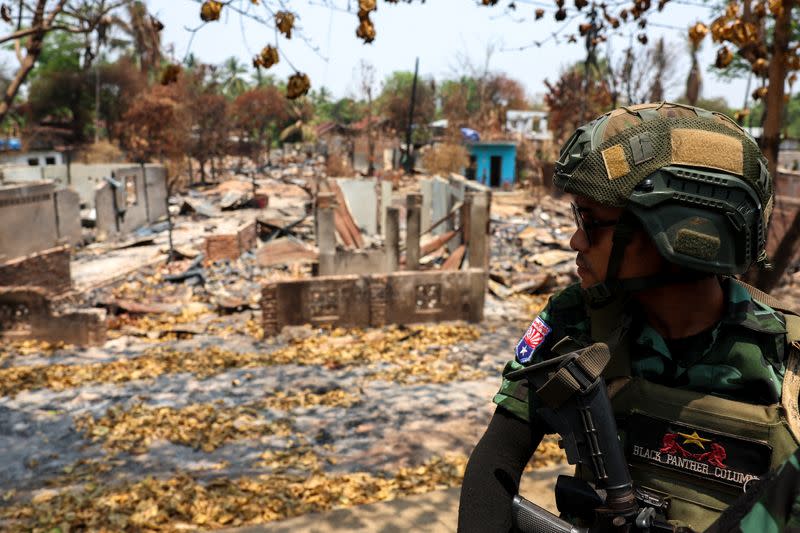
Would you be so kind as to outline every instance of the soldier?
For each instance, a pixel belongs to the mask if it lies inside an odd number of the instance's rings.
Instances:
[[[701,532],[754,481],[780,465],[798,446],[800,431],[798,412],[797,350],[791,344],[800,338],[800,319],[771,297],[734,279],[754,264],[766,264],[765,237],[773,200],[773,188],[765,160],[753,139],[726,116],[689,106],[661,103],[619,108],[578,129],[562,148],[553,183],[573,196],[572,208],[577,228],[569,244],[576,251],[579,282],[555,294],[525,332],[503,374],[598,341],[610,346],[613,358],[604,372],[633,482],[668,500],[668,520]],[[488,428],[471,455],[464,478],[459,513],[459,531],[509,531],[511,500],[517,492],[521,473],[545,433],[552,433],[537,413],[537,401],[525,382],[504,380],[493,400],[498,406]],[[576,475],[587,479],[588,473],[577,469]]]
[[[717,521],[713,523],[706,533],[758,533],[784,531],[800,531],[800,449],[799,449],[762,483],[743,495],[727,509],[723,513]]]

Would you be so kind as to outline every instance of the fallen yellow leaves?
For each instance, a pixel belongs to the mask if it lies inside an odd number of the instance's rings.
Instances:
[[[460,485],[467,459],[464,455],[451,455],[443,457],[435,457],[416,467],[403,468],[394,473],[376,474],[365,473],[335,474],[314,473],[308,476],[274,475],[233,479],[220,478],[204,484],[192,477],[184,474],[163,480],[151,478],[106,489],[91,485],[82,490],[65,490],[48,496],[42,501],[20,504],[0,510],[0,519],[5,521],[4,528],[11,531],[48,531],[59,526],[63,532],[70,529],[117,531],[178,531],[200,526],[208,528],[259,524],[329,509],[376,502]]]
[[[241,353],[214,346],[192,352],[182,352],[159,346],[151,348],[139,357],[108,362],[79,365],[56,364],[43,366],[16,366],[0,370],[0,396],[14,395],[21,391],[42,388],[61,390],[95,382],[116,383],[152,378],[168,373],[190,372],[201,379],[234,368],[247,368],[285,364],[316,365],[332,369],[381,361],[400,364],[410,359],[409,354],[438,350],[434,357],[443,358],[445,354],[443,348],[458,343],[478,339],[479,333],[475,327],[461,324],[436,324],[407,327],[390,327],[380,331],[334,330],[328,335],[319,335],[292,342],[289,346],[265,353]]]
[[[290,471],[302,471],[310,473],[322,473],[323,463],[333,464],[335,462],[330,458],[322,458],[316,453],[316,449],[302,439],[299,444],[284,450],[270,450],[263,452],[260,456],[260,461],[256,463],[256,467],[269,468],[274,475],[279,474],[284,474]]]
[[[468,367],[458,360],[457,355],[453,355],[447,350],[440,350],[439,352],[431,354],[408,356],[389,369],[378,371],[371,374],[374,378],[397,383],[447,383],[458,379],[464,381],[480,379],[486,376],[486,372]]]
[[[307,390],[301,390],[288,392],[282,391],[277,391],[255,404],[260,407],[287,411],[292,409],[310,407],[320,405],[347,408],[359,403],[360,399],[355,395],[348,392],[342,389],[335,389],[320,394]]]
[[[291,435],[291,425],[287,420],[267,421],[253,407],[241,406],[220,409],[211,404],[196,404],[177,409],[169,407],[155,407],[138,404],[127,410],[118,405],[108,409],[104,417],[96,420],[89,414],[75,418],[75,424],[78,429],[84,431],[96,442],[102,442],[104,449],[114,453],[125,452],[136,454],[145,453],[152,442],[161,439],[209,452],[228,442],[265,435]]]
[[[288,392],[279,391],[258,402],[232,407],[216,404],[195,404],[180,408],[148,406],[138,404],[126,410],[120,405],[109,408],[104,416],[96,419],[88,413],[74,418],[76,428],[85,433],[95,442],[102,442],[103,448],[112,453],[125,452],[135,454],[145,453],[152,442],[161,439],[209,452],[228,442],[267,435],[291,435],[291,424],[286,420],[266,421],[259,411],[267,408],[287,411],[295,408],[321,405],[343,407],[349,407],[359,402],[358,397],[339,389],[319,394],[306,390]]]
[[[0,351],[0,359],[3,359],[14,356],[41,355],[50,355],[57,350],[71,348],[74,346],[59,342],[51,343],[46,341],[30,340],[25,340],[21,341],[12,341],[4,342]]]
[[[558,443],[559,438],[555,435],[546,435],[537,448],[531,460],[526,467],[525,471],[529,472],[542,467],[546,467],[567,462],[565,453]]]

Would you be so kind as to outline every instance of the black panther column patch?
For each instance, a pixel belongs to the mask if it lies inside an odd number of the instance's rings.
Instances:
[[[626,455],[632,465],[645,463],[742,489],[749,481],[759,478],[768,472],[773,448],[765,442],[713,431],[637,413],[630,416],[626,421],[627,435]]]

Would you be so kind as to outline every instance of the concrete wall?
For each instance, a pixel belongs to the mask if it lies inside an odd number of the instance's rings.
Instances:
[[[23,182],[47,180],[52,180],[57,188],[70,186],[80,195],[81,203],[90,208],[94,206],[96,188],[101,185],[105,177],[110,177],[118,170],[139,166],[134,163],[82,164],[74,163],[68,167],[64,164],[40,167],[18,166],[6,166],[0,167],[0,182]],[[156,176],[166,172],[162,165],[148,164],[147,169],[155,169]]]
[[[392,191],[392,183],[389,181],[381,181],[379,184],[379,198],[380,204],[379,208],[380,226],[380,234],[386,238],[387,218],[388,209],[391,205]]]
[[[426,232],[430,227],[433,221],[431,220],[432,216],[432,203],[433,187],[431,179],[424,179],[420,181],[420,190],[422,195],[421,218],[421,231]]]
[[[96,219],[97,235],[99,240],[123,236],[166,215],[166,172],[164,167],[146,167],[148,186],[140,166],[116,168],[113,172],[113,179],[121,185],[117,189],[104,179],[96,188],[93,201],[96,211]]]
[[[115,192],[111,185],[107,182],[103,182],[97,186],[95,193],[95,201],[97,237],[98,240],[104,240],[119,234],[119,224],[115,206]],[[116,202],[120,203],[117,197]]]
[[[54,195],[54,186],[49,183],[32,183],[28,184],[0,185],[0,261],[6,261],[51,248],[59,244]]]
[[[427,204],[431,206],[430,223],[428,227],[440,220],[447,214],[452,207],[453,203],[448,182],[440,177],[437,176],[425,181],[431,184],[422,189],[423,195],[423,205]],[[453,228],[448,224],[441,224],[432,231],[432,235],[440,235]],[[430,196],[430,202],[425,199],[426,191]],[[423,231],[428,230],[423,224]]]
[[[109,182],[104,182],[97,190],[95,195],[96,223],[98,240],[113,238],[125,235],[148,223],[144,192],[144,181],[141,172],[131,173],[120,175],[119,181],[123,184],[121,188],[114,188]]]
[[[308,323],[318,326],[327,325],[338,327],[377,327],[389,324],[402,324],[451,320],[465,320],[476,323],[482,320],[485,294],[486,272],[477,268],[465,271],[399,272],[382,275],[360,276],[353,275],[324,277],[268,283],[263,289],[261,302],[265,336],[277,335],[284,326]]]
[[[167,217],[167,199],[168,195],[167,186],[167,172],[166,167],[159,165],[146,165],[146,189],[148,200],[148,213],[147,217],[150,222],[154,222],[163,217]]]
[[[374,178],[362,179],[339,178],[335,180],[341,189],[347,203],[347,206],[351,213],[356,224],[362,232],[371,235],[377,234],[378,230],[378,217],[379,205],[376,187],[376,181]]]
[[[0,164],[16,165],[23,166],[29,166],[33,168],[52,165],[59,165],[65,162],[64,155],[60,152],[49,150],[36,150],[25,152],[6,152],[0,155]],[[35,159],[35,164],[31,164]]]
[[[390,260],[390,256],[383,250],[356,250],[352,251],[344,250],[338,250],[333,254],[320,254],[319,261],[319,276],[328,276],[346,274],[362,274],[385,273],[393,271],[396,267]]]
[[[55,205],[57,222],[58,234],[59,239],[64,240],[73,246],[76,246],[82,243],[82,235],[80,211],[80,198],[77,192],[69,188],[55,190]]]
[[[60,294],[69,290],[72,286],[70,260],[70,252],[68,246],[62,246],[0,264],[0,286],[10,287],[21,286],[27,286],[38,287],[50,294]]]
[[[46,292],[36,287],[0,287],[0,339],[9,340],[26,340],[31,339],[79,345],[102,345],[106,339],[105,311],[98,309],[69,311],[64,313],[53,313]]]
[[[452,174],[446,178],[437,176],[420,180],[420,189],[422,194],[421,223],[422,232],[427,233],[430,227],[449,213],[458,202],[464,202],[467,193],[485,195],[485,202],[480,203],[485,206],[486,214],[485,218],[488,222],[491,199],[491,189],[485,186],[456,174]],[[439,235],[457,228],[460,222],[459,215],[455,215],[432,230],[431,235]],[[459,234],[448,243],[448,250],[452,252],[456,248],[463,242]],[[488,224],[486,229],[488,238]]]

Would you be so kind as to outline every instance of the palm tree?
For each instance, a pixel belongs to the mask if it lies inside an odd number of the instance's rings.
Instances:
[[[128,38],[127,44],[133,47],[134,58],[138,63],[141,72],[146,73],[154,72],[159,68],[162,58],[160,33],[163,28],[163,24],[151,14],[148,11],[145,3],[139,0],[127,4],[127,20],[114,15],[111,19],[111,24]]]
[[[248,72],[248,68],[233,55],[225,61],[223,65],[225,80],[223,83],[223,89],[228,96],[234,98],[248,90],[249,84],[242,76]]]

